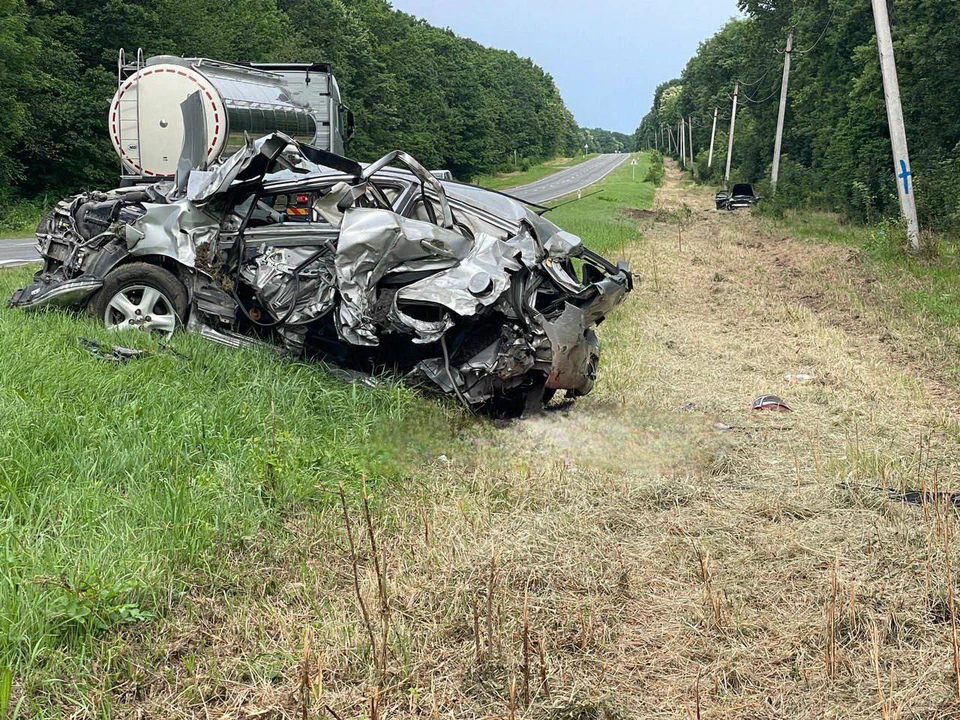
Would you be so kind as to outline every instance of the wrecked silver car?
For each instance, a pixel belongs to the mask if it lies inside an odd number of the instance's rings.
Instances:
[[[61,201],[37,228],[37,239],[44,263],[29,285],[13,294],[9,304],[22,308],[53,306],[85,308],[111,328],[139,328],[169,335],[181,326],[236,347],[256,341],[277,341],[291,352],[322,358],[355,370],[401,370],[412,381],[458,397],[468,407],[512,414],[539,406],[559,389],[573,397],[591,392],[597,376],[599,349],[595,328],[632,288],[632,277],[625,264],[612,264],[517,200],[477,187],[438,179],[408,154],[396,151],[367,166],[276,133],[248,143],[241,151],[208,169],[187,160],[173,181],[78,195]]]

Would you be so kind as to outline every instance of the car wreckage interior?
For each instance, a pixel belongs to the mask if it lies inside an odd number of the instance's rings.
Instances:
[[[591,392],[597,376],[600,346],[594,329],[633,287],[626,264],[614,265],[550,222],[516,199],[474,186],[439,180],[408,154],[396,151],[367,166],[275,133],[253,141],[227,159],[207,169],[184,149],[183,170],[172,180],[102,192],[87,192],[62,201],[42,221],[36,234],[44,264],[29,286],[13,294],[10,305],[29,308],[53,305],[85,309],[113,328],[139,328],[168,335],[181,326],[225,344],[279,343],[289,351],[364,372],[399,371],[415,384],[455,396],[470,409],[510,415],[541,407],[559,389],[574,397]]]

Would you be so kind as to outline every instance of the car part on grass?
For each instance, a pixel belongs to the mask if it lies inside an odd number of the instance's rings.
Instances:
[[[751,407],[754,410],[780,412],[792,412],[792,410],[779,396],[773,395],[764,395],[757,398],[752,402]]]
[[[633,288],[628,266],[611,263],[516,199],[471,185],[441,180],[406,153],[395,151],[367,166],[276,133],[251,141],[225,161],[152,186],[83,193],[60,202],[37,228],[38,248],[45,262],[31,284],[13,294],[9,304],[19,307],[63,306],[87,309],[111,327],[138,327],[166,334],[181,326],[231,346],[278,343],[292,353],[320,358],[352,370],[403,372],[409,381],[458,397],[467,407],[509,414],[536,407],[561,389],[571,398],[590,393],[596,381],[601,351],[595,329]],[[195,162],[189,137],[183,151],[185,169]],[[184,118],[190,115],[191,98],[183,103]]]
[[[138,359],[159,355],[158,351],[143,349],[138,349],[112,345],[92,339],[80,337],[78,341],[82,348],[90,353],[93,357],[115,363],[125,363],[133,359]],[[189,360],[188,356],[167,345],[161,345],[160,350],[170,353],[180,358]]]
[[[733,211],[739,209],[753,206],[761,199],[755,193],[751,184],[735,184],[730,192],[721,191],[716,194],[716,210],[722,210]]]
[[[132,359],[137,359],[154,354],[150,351],[106,344],[89,338],[78,338],[79,343],[83,349],[90,353],[93,357],[115,363],[125,363]]]

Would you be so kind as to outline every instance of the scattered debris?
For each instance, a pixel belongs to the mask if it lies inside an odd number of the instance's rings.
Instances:
[[[143,349],[136,349],[111,345],[87,338],[78,338],[79,344],[94,357],[103,360],[116,363],[125,363],[133,359],[138,359],[149,356],[156,356],[155,352]]]
[[[792,410],[779,396],[773,395],[764,395],[755,399],[750,407],[754,410],[768,411],[775,412],[792,412]]]
[[[816,376],[805,374],[787,374],[783,377],[790,383],[796,385],[803,385],[812,383],[818,380]]]
[[[886,488],[887,495],[890,499],[923,506],[928,505],[936,507],[948,506],[960,507],[960,493],[955,493],[943,491],[926,491],[902,490],[895,488]],[[875,490],[882,491],[879,487]]]
[[[82,348],[98,359],[118,363],[125,363],[131,360],[158,356],[162,350],[182,359],[189,360],[189,356],[164,343],[159,345],[159,351],[131,348],[107,344],[93,339],[80,337],[78,341]]]

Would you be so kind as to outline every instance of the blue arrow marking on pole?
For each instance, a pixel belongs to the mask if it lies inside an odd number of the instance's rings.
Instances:
[[[906,161],[901,159],[900,164],[902,172],[897,177],[903,180],[905,194],[910,195],[910,185],[909,180],[912,176],[912,172],[908,170]]]

